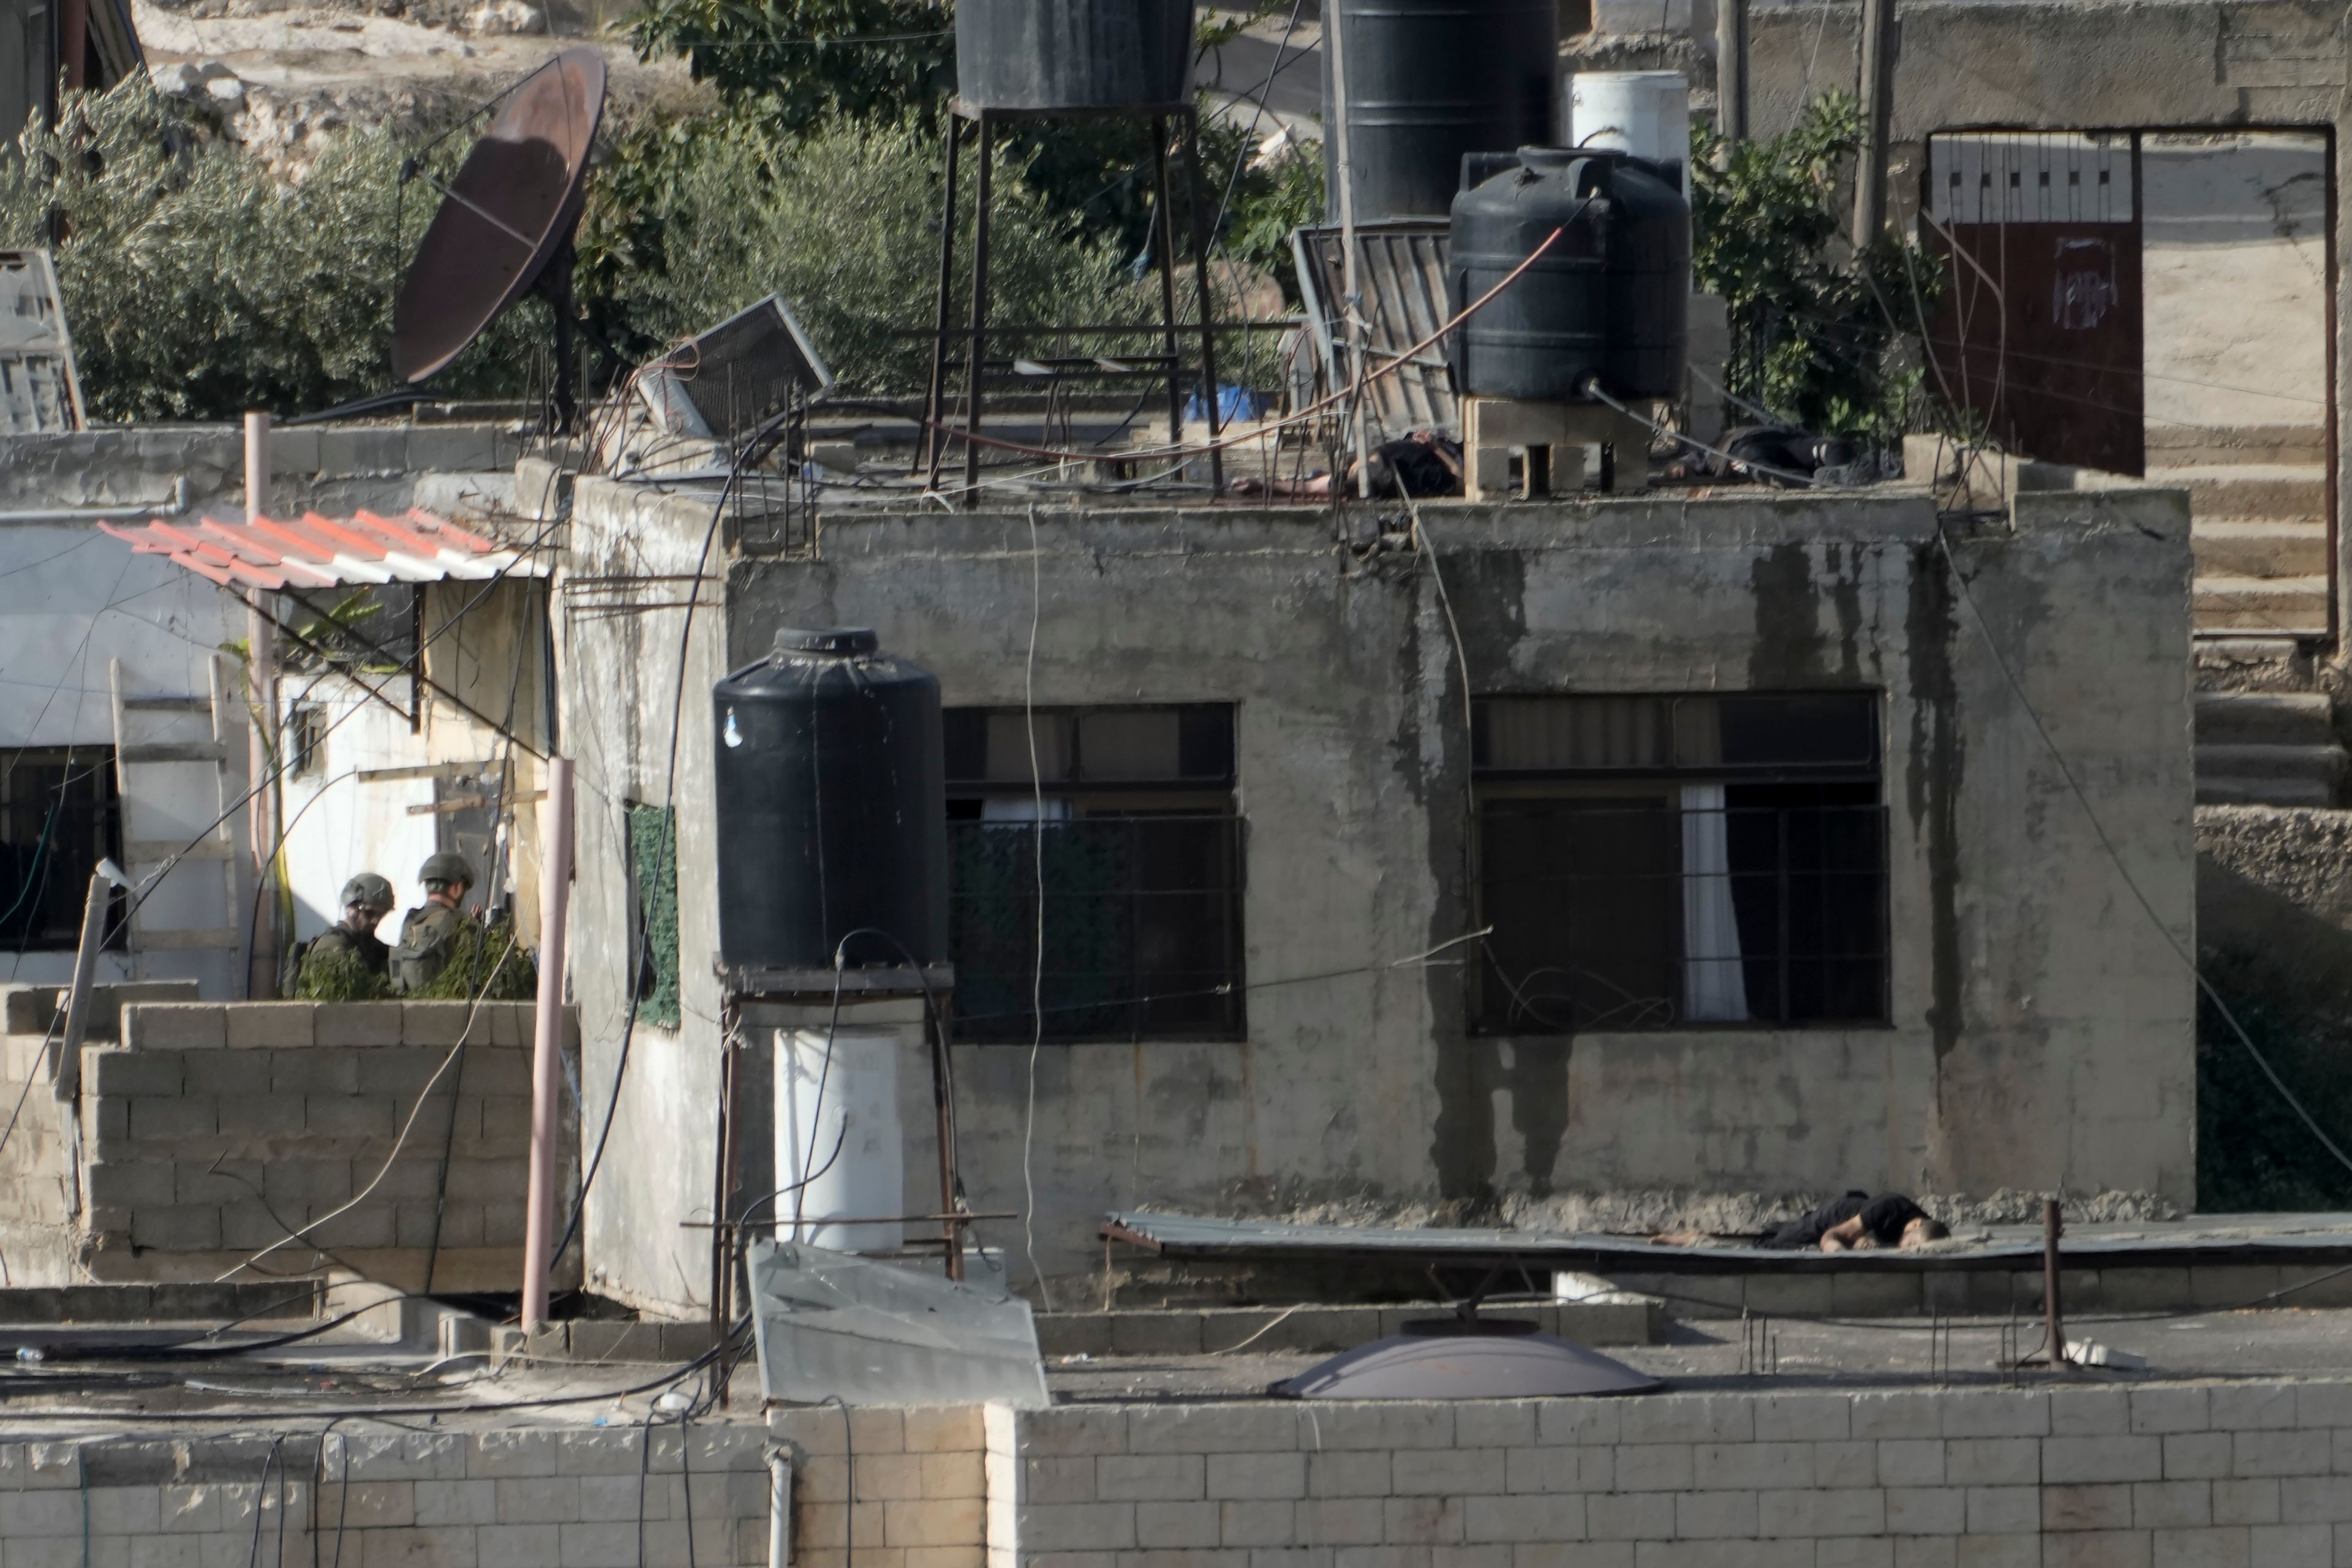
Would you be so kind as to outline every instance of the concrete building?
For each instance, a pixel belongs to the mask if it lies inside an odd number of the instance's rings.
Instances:
[[[615,1158],[588,1202],[590,1286],[646,1309],[680,1312],[701,1300],[719,1069],[730,1026],[767,1057],[762,1018],[733,1018],[719,979],[706,690],[793,626],[872,625],[886,648],[937,671],[948,712],[960,1139],[971,1207],[1034,1211],[1034,1226],[982,1229],[1019,1280],[1094,1268],[1098,1215],[1118,1205],[1210,1211],[1361,1196],[1472,1205],[1604,1189],[2133,1189],[2193,1201],[2192,904],[2186,498],[2058,470],[2012,470],[1992,522],[1943,525],[1924,486],[1834,496],[1742,491],[1501,508],[1444,503],[1344,525],[1324,510],[824,511],[798,549],[742,538],[709,500],[583,476],[575,489],[560,641],[562,727],[583,780],[574,967],[590,1137],[616,1080]],[[634,823],[675,807],[677,878],[674,1024],[637,1005],[626,1073],[618,1060],[636,971]],[[908,1194],[936,1190],[929,1066],[910,1037],[898,1074]],[[759,1089],[738,1099],[744,1194],[773,1187]],[[1048,884],[1045,973],[1036,973],[1033,870]],[[1042,779],[1033,786],[1023,711],[1034,712]]]

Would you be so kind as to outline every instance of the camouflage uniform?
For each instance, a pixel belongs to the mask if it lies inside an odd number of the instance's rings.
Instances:
[[[391,985],[396,995],[415,995],[426,987],[445,971],[454,956],[465,918],[457,910],[428,896],[455,888],[461,897],[475,883],[472,867],[461,857],[444,851],[427,858],[418,875],[428,895],[427,902],[405,914],[397,943],[389,958]]]
[[[333,925],[308,944],[302,955],[302,969],[306,975],[310,966],[327,956],[354,952],[371,973],[387,976],[391,948],[375,935],[372,927],[361,928],[348,918]]]

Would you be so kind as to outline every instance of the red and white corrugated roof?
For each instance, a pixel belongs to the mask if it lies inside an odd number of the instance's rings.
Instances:
[[[192,523],[156,520],[137,527],[99,522],[100,529],[131,543],[139,553],[160,554],[224,587],[276,590],[457,579],[486,580],[501,575],[540,577],[549,574],[549,562],[464,530],[430,513],[413,509],[397,521],[362,510],[343,521],[309,513],[298,521],[226,521],[206,518]]]

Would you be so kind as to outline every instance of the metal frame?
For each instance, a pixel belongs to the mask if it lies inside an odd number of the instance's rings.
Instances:
[[[924,438],[918,456],[930,489],[937,490],[948,447],[959,435],[945,423],[950,334],[962,336],[966,408],[962,494],[967,508],[977,505],[981,442],[971,438],[982,429],[988,338],[988,277],[994,153],[999,127],[1014,121],[1069,119],[1149,119],[1151,127],[1162,320],[1126,330],[1160,332],[1165,346],[1151,367],[1121,374],[1168,380],[1171,445],[1181,445],[1184,426],[1183,361],[1175,306],[1175,239],[1168,153],[1170,121],[1180,121],[1185,143],[1193,264],[1200,301],[1200,366],[1209,427],[1212,494],[1223,493],[1222,457],[1213,445],[1219,432],[1219,391],[1215,367],[1213,307],[1202,203],[1201,160],[1197,110],[1189,101],[1109,110],[1018,110],[977,107],[958,97],[947,120],[942,227],[932,360],[926,395]],[[966,121],[971,121],[978,157],[969,328],[958,334],[951,326],[961,157]]]

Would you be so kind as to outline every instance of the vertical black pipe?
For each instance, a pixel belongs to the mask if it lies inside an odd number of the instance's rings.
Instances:
[[[964,503],[968,509],[976,506],[981,451],[976,438],[982,425],[991,212],[995,122],[985,110],[978,118],[974,251],[967,366],[968,396],[964,473]]]
[[[936,489],[945,447],[943,428],[946,355],[950,322],[961,120],[951,110],[947,117],[944,195],[934,342],[925,405],[926,423],[917,467],[928,470],[929,489]]]
[[[1201,360],[1207,414],[1213,495],[1223,494],[1222,454],[1215,445],[1220,430],[1219,386],[1216,371],[1213,293],[1207,256],[1213,237],[1206,232],[1201,175],[1202,163],[1196,110],[1188,108],[1183,113],[1191,211],[1191,228],[1201,317]]]

